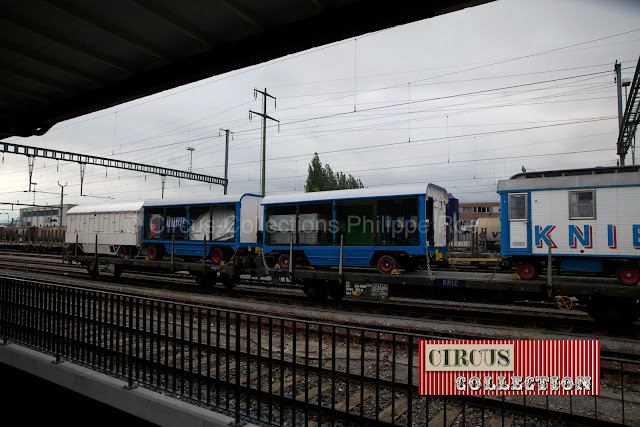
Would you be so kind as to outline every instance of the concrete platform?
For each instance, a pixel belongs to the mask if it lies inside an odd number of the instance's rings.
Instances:
[[[229,426],[235,419],[140,387],[130,390],[125,389],[126,382],[68,362],[57,364],[52,363],[54,357],[11,343],[6,345],[0,345],[0,362],[20,370],[26,372],[130,414],[155,424],[163,426],[188,427],[202,427]]]

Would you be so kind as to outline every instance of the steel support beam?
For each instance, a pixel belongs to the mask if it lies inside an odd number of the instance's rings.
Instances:
[[[0,142],[0,152],[23,155],[33,158],[38,157],[79,163],[82,171],[86,165],[93,165],[140,172],[184,179],[221,185],[227,185],[227,179],[184,171],[130,162],[121,160],[98,157],[75,153],[64,152],[50,149],[46,149],[3,142]]]
[[[631,84],[625,109],[624,114],[621,119],[620,128],[617,144],[617,152],[620,157],[621,165],[624,165],[624,159],[629,149],[632,145],[640,118],[640,57],[639,57],[633,80]],[[618,79],[618,85],[621,84],[619,76]]]

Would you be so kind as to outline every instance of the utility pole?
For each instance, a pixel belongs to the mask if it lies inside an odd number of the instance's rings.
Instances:
[[[59,226],[64,226],[63,221],[63,205],[64,187],[68,185],[67,184],[66,182],[65,185],[61,185],[59,181],[58,180],[58,184],[61,188],[61,196],[60,209],[60,213],[59,217],[60,219]]]
[[[270,97],[274,99],[274,108],[276,108],[275,97],[267,93],[267,89],[265,88],[264,92],[254,89],[254,98],[257,98],[257,94],[259,93],[263,95],[263,113],[258,113],[250,110],[250,121],[253,114],[259,115],[263,118],[263,122],[262,137],[263,141],[262,146],[262,161],[261,165],[262,169],[261,174],[261,195],[264,196],[265,194],[266,170],[266,119],[275,120],[279,125],[279,120],[274,119],[266,114],[266,107],[267,97]]]
[[[622,89],[621,72],[621,63],[618,63],[616,59],[616,62],[614,66],[614,70],[616,74],[615,80],[617,84],[618,106],[619,130],[619,132],[622,132],[623,124],[622,101],[622,92],[621,87]],[[620,152],[620,166],[625,166],[625,154]]]
[[[229,136],[230,132],[232,134],[229,129],[220,129],[220,130],[225,132],[226,134],[225,155],[225,168],[224,177],[226,184],[224,184],[224,195],[227,195],[228,189],[228,165],[229,143]]]
[[[32,177],[34,165],[35,157],[33,156],[28,156],[29,177],[29,192],[31,191],[32,183]]]
[[[190,151],[189,169],[189,172],[193,171],[192,170],[192,159],[193,151],[196,149],[192,147],[188,147],[187,150]]]
[[[83,185],[86,168],[86,165],[88,164],[80,162],[80,196],[83,196]]]

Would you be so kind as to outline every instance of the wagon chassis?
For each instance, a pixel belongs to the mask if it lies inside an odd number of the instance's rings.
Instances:
[[[599,322],[619,325],[632,323],[640,318],[640,286],[622,285],[612,279],[596,277],[572,277],[556,276],[549,280],[521,280],[509,274],[450,271],[434,271],[430,275],[423,272],[383,275],[372,269],[353,270],[300,268],[292,266],[286,269],[268,267],[261,257],[250,255],[235,256],[225,265],[216,265],[204,258],[199,262],[176,260],[156,261],[108,257],[63,255],[63,260],[67,262],[76,261],[85,266],[92,277],[96,277],[102,271],[107,270],[118,277],[123,271],[148,272],[189,272],[200,286],[212,287],[219,283],[229,289],[242,282],[241,276],[260,277],[266,285],[270,282],[274,284],[286,283],[295,286],[300,286],[311,300],[322,301],[328,297],[338,300],[346,295],[363,298],[387,299],[390,295],[405,294],[409,291],[421,295],[426,294],[456,298],[472,295],[484,297],[497,296],[504,300],[520,300],[524,298],[567,300],[572,297],[578,300],[589,315]]]

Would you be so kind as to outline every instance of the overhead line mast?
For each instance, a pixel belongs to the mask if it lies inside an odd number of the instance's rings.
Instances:
[[[622,100],[621,89],[622,85],[620,69],[620,64],[616,62],[614,70],[616,73],[616,81],[618,89],[619,111],[620,128],[617,143],[617,153],[620,157],[620,165],[625,165],[625,157],[630,147],[633,147],[634,161],[635,159],[635,146],[634,141],[637,128],[640,118],[640,58],[639,58],[632,83],[628,95],[623,117],[621,111]]]
[[[278,122],[278,128],[280,122],[266,114],[266,107],[267,97],[270,97],[274,99],[274,109],[276,105],[276,98],[273,96],[268,94],[266,87],[264,92],[254,89],[254,98],[259,93],[263,95],[263,113],[258,113],[251,110],[249,111],[251,120],[253,114],[259,115],[263,118],[262,137],[262,143],[261,184],[261,195],[264,196],[265,194],[266,170],[266,119],[274,120],[274,121]]]

